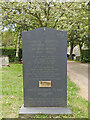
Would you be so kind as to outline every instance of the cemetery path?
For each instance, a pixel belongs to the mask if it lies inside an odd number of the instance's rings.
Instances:
[[[80,88],[79,95],[81,96],[87,100],[88,100],[88,67],[90,67],[90,63],[89,65],[86,63],[82,63],[74,61],[67,61],[67,74],[71,81],[72,81]],[[90,92],[90,89],[89,90]]]

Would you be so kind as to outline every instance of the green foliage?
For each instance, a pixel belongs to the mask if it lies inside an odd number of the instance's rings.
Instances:
[[[9,58],[10,63],[11,62],[15,62],[16,61],[16,57],[15,52],[16,54],[16,49],[10,48],[2,48],[2,55],[7,55]],[[18,61],[21,61],[22,55],[22,49],[20,49],[19,52],[19,56]]]
[[[15,47],[14,38],[15,40],[14,33],[12,30],[8,30],[6,31],[5,31],[1,33],[2,35],[2,46],[6,47],[10,46],[8,47],[12,46]]]
[[[17,33],[16,38],[19,34],[18,33],[22,28],[22,31],[29,30],[31,30],[35,28],[43,27],[47,27],[54,28],[60,30],[64,30],[68,31],[68,43],[70,43],[68,46],[73,42],[71,53],[72,53],[74,45],[79,45],[81,49],[83,45],[88,45],[87,39],[88,27],[88,3],[86,2],[4,2],[4,5],[2,1],[0,4],[1,4],[2,12],[3,28],[7,27],[8,28],[14,28],[16,35]],[[72,33],[73,35],[72,31],[76,31],[76,33],[74,34],[74,38],[72,41],[73,36]],[[18,44],[18,48],[20,47],[19,42],[15,42]]]
[[[82,52],[81,57],[81,62],[90,62],[90,49],[86,50],[82,50],[82,51],[81,54]]]
[[[80,29],[83,30],[83,27],[86,31],[88,27],[88,20],[87,16],[88,16],[87,8],[87,4],[84,2],[79,2],[81,3],[75,2],[5,2],[5,3],[1,5],[2,10],[3,28],[6,27],[13,28],[14,26],[15,30],[19,31],[20,27],[21,28],[24,30],[31,30],[35,28],[43,27],[47,27],[54,28],[61,30],[66,30],[70,31],[72,28],[72,30],[76,30],[78,27],[78,25]]]

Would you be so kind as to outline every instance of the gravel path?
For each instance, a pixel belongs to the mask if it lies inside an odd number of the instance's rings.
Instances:
[[[90,68],[90,63],[89,65],[85,63],[83,63],[72,61],[67,61],[67,73],[71,81],[73,81],[80,89],[79,95],[86,99],[87,101],[88,99],[88,65]],[[90,89],[89,90],[90,92]]]

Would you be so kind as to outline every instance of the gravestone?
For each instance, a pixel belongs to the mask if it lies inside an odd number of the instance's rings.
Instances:
[[[24,99],[24,104],[21,108],[19,114],[37,114],[41,113],[48,114],[70,114],[72,113],[68,107],[67,106],[67,32],[65,31],[61,31],[50,28],[39,28],[31,31],[23,32],[22,35],[23,55],[23,79]]]
[[[2,60],[2,66],[9,66],[9,57],[7,56],[1,56],[0,59],[1,62]]]

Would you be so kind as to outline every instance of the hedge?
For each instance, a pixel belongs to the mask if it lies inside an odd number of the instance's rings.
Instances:
[[[88,50],[82,50],[81,58],[81,62],[90,62],[90,49]]]
[[[2,55],[7,55],[9,57],[9,61],[12,62],[14,62],[16,58],[15,54],[16,56],[16,49],[10,48],[2,48]],[[81,61],[84,62],[90,62],[90,50],[82,50]],[[22,49],[20,49],[19,52],[19,59],[17,60],[21,61],[22,55]],[[0,50],[1,50],[1,49],[0,48]]]
[[[16,56],[16,49],[8,48],[2,48],[2,55],[5,55],[9,57],[9,62],[14,62],[16,58],[15,54]],[[17,60],[21,61],[22,55],[22,49],[20,49],[19,52],[19,59]]]

